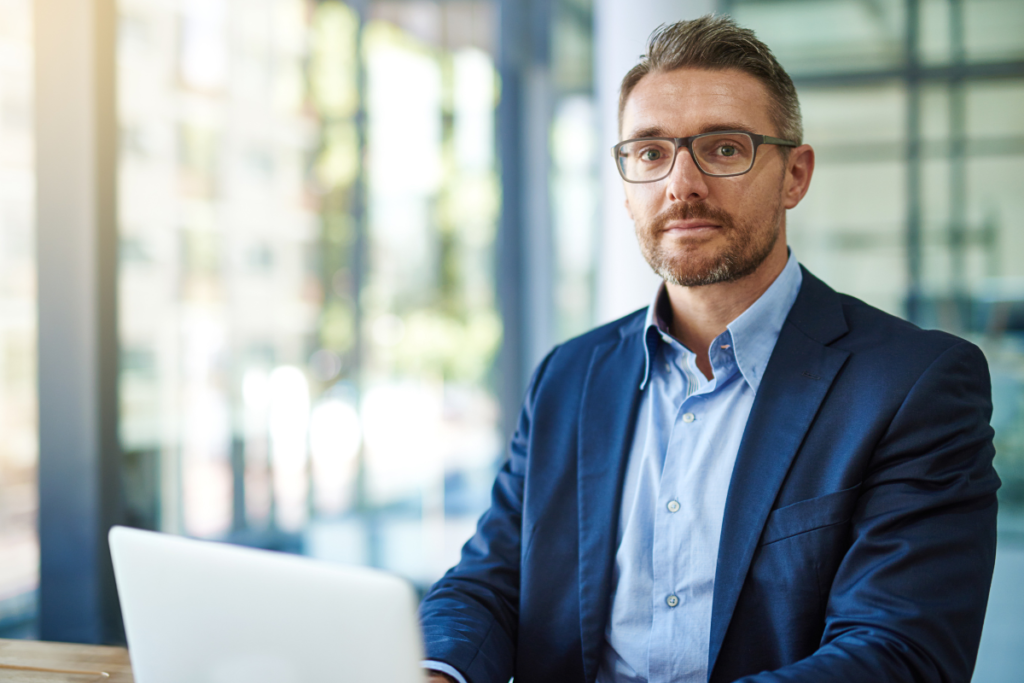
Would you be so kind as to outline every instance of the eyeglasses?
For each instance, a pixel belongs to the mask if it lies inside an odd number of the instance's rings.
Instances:
[[[797,147],[797,143],[777,138],[740,131],[721,131],[680,138],[640,138],[623,141],[611,148],[620,174],[625,181],[632,183],[643,183],[659,181],[667,177],[673,169],[678,150],[684,147],[689,150],[693,160],[703,174],[714,177],[727,177],[745,174],[753,167],[758,147],[763,144]]]

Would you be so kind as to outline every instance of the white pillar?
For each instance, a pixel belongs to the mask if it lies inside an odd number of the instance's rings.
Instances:
[[[714,0],[595,0],[595,78],[600,117],[600,147],[609,150],[618,141],[617,112],[619,85],[623,77],[645,51],[647,38],[660,24],[695,18],[714,11],[717,4]],[[649,303],[659,280],[641,256],[636,241],[633,225],[625,211],[622,185],[608,151],[602,151],[606,161],[601,164],[602,207],[597,269],[596,316],[599,323],[612,320]]]

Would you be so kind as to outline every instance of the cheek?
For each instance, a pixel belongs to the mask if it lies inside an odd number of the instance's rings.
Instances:
[[[648,185],[637,185],[626,189],[626,208],[631,219],[637,222],[644,223],[657,212],[657,193],[653,191]]]
[[[719,188],[718,192],[709,192],[708,203],[727,212],[737,223],[743,223],[763,212],[771,205],[771,197],[764,192],[762,188],[756,186],[735,184]]]

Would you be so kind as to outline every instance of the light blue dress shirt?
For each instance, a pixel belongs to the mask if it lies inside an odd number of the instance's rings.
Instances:
[[[646,366],[636,428],[627,467],[621,506],[610,618],[606,628],[602,662],[597,677],[598,683],[706,683],[712,601],[719,543],[726,497],[739,445],[760,381],[802,282],[802,273],[792,253],[784,269],[767,291],[712,342],[709,351],[714,377],[708,381],[696,367],[696,355],[670,336],[666,313],[670,314],[666,290],[662,284],[648,311],[645,327]],[[463,675],[447,663],[427,660],[422,666],[445,673],[460,683],[467,683]]]
[[[785,320],[802,284],[802,273],[792,253],[782,273],[753,305],[729,324],[708,348],[714,377],[709,381],[697,368],[695,354],[670,336],[667,318],[672,314],[663,284],[649,309],[645,327],[646,365],[641,402],[623,490],[610,613],[597,683],[706,683],[712,606],[718,551],[726,499],[739,446],[758,387]]]

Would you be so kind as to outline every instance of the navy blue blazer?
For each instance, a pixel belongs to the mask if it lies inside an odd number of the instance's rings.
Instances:
[[[804,270],[802,287],[771,356],[745,429],[727,497],[714,590],[709,659],[710,682],[969,682],[978,647],[994,562],[997,476],[993,469],[990,384],[985,358],[977,347],[949,334],[924,330],[835,291]],[[510,458],[496,478],[491,506],[463,550],[461,562],[432,588],[420,606],[427,658],[447,662],[476,683],[594,682],[609,611],[616,533],[624,473],[640,397],[644,310],[557,346],[535,371],[510,448]]]

